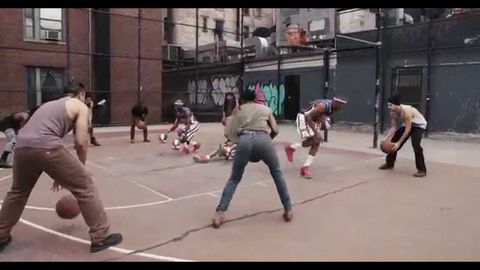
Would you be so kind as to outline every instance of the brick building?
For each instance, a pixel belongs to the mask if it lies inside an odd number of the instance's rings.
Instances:
[[[124,124],[130,121],[130,109],[136,102],[139,96],[149,106],[152,122],[158,122],[161,118],[161,85],[163,26],[162,19],[162,9],[92,9],[82,8],[54,9],[32,8],[11,8],[0,10],[0,98],[0,109],[16,111],[23,110],[56,98],[62,95],[64,85],[71,79],[80,80],[99,99],[105,98],[108,104],[97,112],[97,122],[104,124]]]

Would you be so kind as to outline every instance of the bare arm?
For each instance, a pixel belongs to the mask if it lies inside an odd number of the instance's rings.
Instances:
[[[170,128],[169,132],[172,132],[178,127],[179,123],[179,119],[177,118],[174,123],[172,127]]]
[[[395,115],[393,114],[391,114],[391,121],[390,128],[387,133],[384,140],[388,140],[392,138],[397,128],[397,120]]]
[[[316,138],[321,138],[321,136],[319,132],[315,126],[315,122],[313,120],[313,116],[316,115],[322,115],[324,114],[325,106],[322,104],[321,104],[312,111],[309,113],[305,115],[305,120],[306,122],[313,131],[315,135]]]
[[[76,118],[74,130],[75,130],[74,134],[75,142],[75,149],[77,153],[79,159],[85,166],[87,155],[87,151],[89,142],[88,125],[88,113],[89,113],[87,105],[82,106],[78,105],[78,113]]]
[[[277,123],[275,118],[273,114],[270,114],[268,121],[269,122],[267,122],[271,130],[271,131],[270,135],[272,139],[276,137],[277,136],[279,132]]]

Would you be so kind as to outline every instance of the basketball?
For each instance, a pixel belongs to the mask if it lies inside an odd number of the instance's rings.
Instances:
[[[136,127],[139,129],[143,130],[145,127],[146,126],[144,121],[138,120],[136,123]]]
[[[55,209],[57,214],[60,218],[67,219],[72,219],[78,216],[80,212],[80,209],[78,203],[76,199],[73,195],[65,195],[57,201]]]
[[[180,148],[181,143],[180,142],[178,139],[174,139],[172,142],[172,149],[175,150],[179,150]]]
[[[389,140],[386,140],[381,142],[380,147],[381,151],[387,154],[391,153],[394,151],[392,150],[395,144]]]
[[[161,133],[159,136],[159,141],[160,139],[161,143],[166,143],[167,138],[168,140],[168,135],[164,133]]]

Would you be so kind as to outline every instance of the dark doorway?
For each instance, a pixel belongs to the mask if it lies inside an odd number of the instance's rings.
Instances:
[[[423,68],[397,68],[393,69],[392,80],[392,86],[393,94],[400,94],[402,104],[410,105],[416,108],[423,113],[424,105],[422,101],[423,92],[422,91],[422,84]]]
[[[291,120],[295,120],[296,116],[300,109],[300,75],[288,75],[284,77],[285,85],[285,90],[284,113],[284,119]]]

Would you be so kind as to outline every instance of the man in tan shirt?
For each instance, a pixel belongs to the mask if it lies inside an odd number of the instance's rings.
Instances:
[[[266,106],[261,104],[255,103],[255,91],[245,90],[242,94],[242,104],[234,110],[231,121],[227,122],[225,130],[225,136],[231,141],[237,144],[237,146],[230,177],[224,189],[212,223],[213,228],[219,228],[225,220],[224,212],[227,210],[234,193],[243,176],[244,170],[248,162],[257,162],[262,160],[269,168],[284,208],[283,218],[287,222],[291,221],[293,216],[292,211],[292,206],[286,183],[282,173],[276,151],[273,146],[272,140],[278,133],[278,128],[274,117],[271,110]]]

